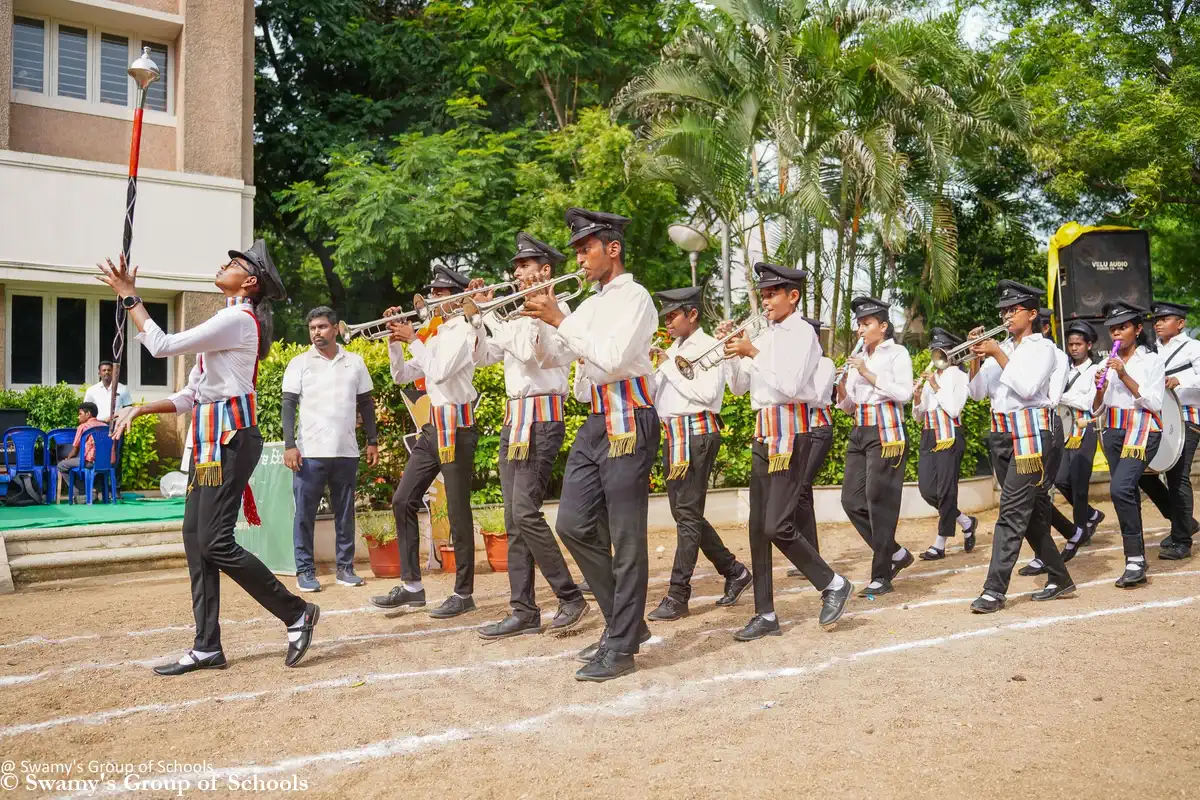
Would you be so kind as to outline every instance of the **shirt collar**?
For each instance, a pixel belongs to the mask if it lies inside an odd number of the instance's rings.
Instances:
[[[607,293],[609,290],[623,286],[633,281],[633,277],[631,273],[625,272],[610,281],[600,289],[600,294]]]
[[[226,308],[230,308],[242,306],[253,306],[253,300],[247,297],[236,296],[232,297],[227,297],[225,302],[226,304]]]
[[[1191,339],[1185,331],[1172,338],[1170,342],[1164,343],[1161,339],[1157,340],[1158,347],[1162,348],[1175,346],[1176,342],[1179,346],[1183,346]]]
[[[342,358],[345,352],[343,346],[339,344],[336,351],[335,356],[331,359],[326,359],[320,352],[314,344],[310,348],[310,353],[312,358],[323,360],[329,363],[333,363]]]

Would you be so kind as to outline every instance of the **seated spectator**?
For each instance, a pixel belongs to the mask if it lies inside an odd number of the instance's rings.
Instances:
[[[72,469],[80,466],[80,447],[84,432],[92,428],[105,427],[105,423],[98,419],[98,409],[95,403],[89,402],[82,402],[78,408],[78,425],[70,456],[59,461],[58,466],[59,471],[66,474]],[[95,462],[95,451],[94,442],[89,437],[83,456],[84,465],[89,466]]]

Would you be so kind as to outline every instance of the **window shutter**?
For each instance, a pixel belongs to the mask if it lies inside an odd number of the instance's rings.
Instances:
[[[61,25],[58,28],[58,87],[57,92],[59,96],[87,100],[88,39],[88,30]]]
[[[16,16],[13,25],[13,71],[12,88],[41,93],[45,91],[45,23],[41,20]]]
[[[100,52],[100,102],[124,106],[129,106],[129,80],[127,72],[129,59],[129,43],[126,37],[105,33],[101,35]]]
[[[169,59],[169,53],[167,45],[143,41],[142,46],[150,48],[150,56],[160,70],[160,77],[155,83],[151,84],[147,92],[146,105],[147,109],[163,112],[168,112],[168,86],[171,79]]]

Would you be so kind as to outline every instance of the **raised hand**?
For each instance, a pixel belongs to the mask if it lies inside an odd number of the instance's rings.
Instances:
[[[110,287],[118,296],[123,297],[136,295],[136,289],[135,285],[138,267],[134,266],[131,271],[127,266],[123,254],[119,258],[119,265],[114,265],[110,259],[106,258],[104,262],[97,265],[102,274],[96,278]]]

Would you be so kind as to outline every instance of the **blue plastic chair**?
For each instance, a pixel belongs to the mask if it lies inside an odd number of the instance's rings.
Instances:
[[[45,474],[46,464],[36,464],[36,446],[44,440],[44,433],[36,427],[25,426],[11,428],[5,433],[2,445],[4,452],[6,472],[9,482],[15,476],[21,474],[31,474],[40,492],[45,492]],[[10,462],[10,446],[15,452],[15,465]]]
[[[113,443],[107,427],[95,427],[84,432],[80,445],[81,458],[86,452],[86,445],[89,438],[93,441],[95,457],[92,466],[85,466],[81,461],[81,466],[71,469],[68,478],[69,503],[74,504],[75,479],[82,476],[87,504],[93,504],[94,485],[97,474],[102,478],[101,489],[103,503],[116,503],[116,470],[113,458]]]
[[[76,430],[75,428],[59,428],[48,431],[45,435],[44,459],[46,467],[48,482],[46,493],[47,503],[52,504],[57,502],[57,493],[58,481],[56,477],[58,459],[51,454],[56,454],[58,445],[73,443]]]

